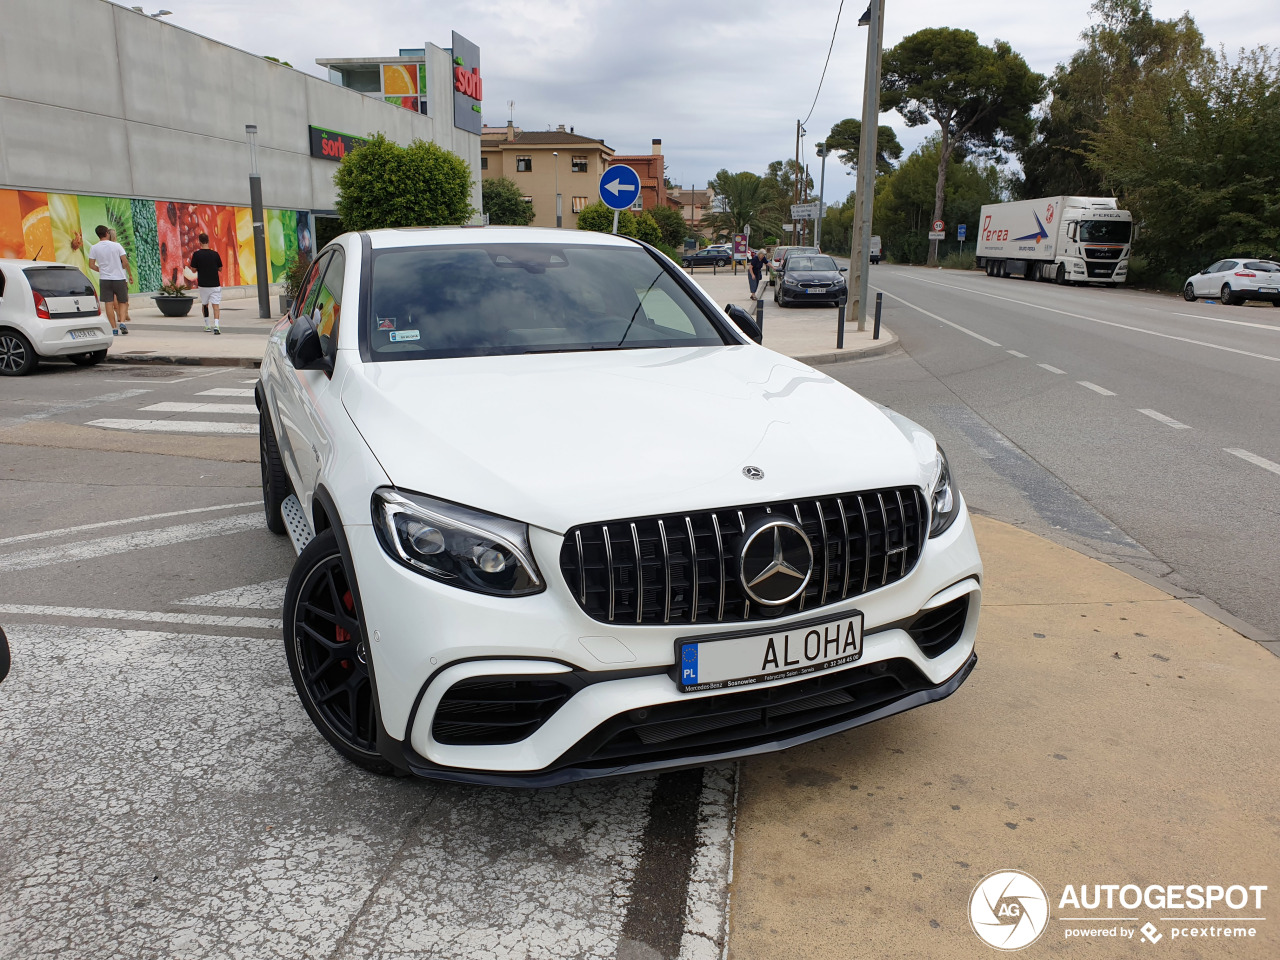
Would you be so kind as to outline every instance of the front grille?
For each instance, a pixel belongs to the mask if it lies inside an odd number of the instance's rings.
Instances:
[[[554,678],[504,677],[485,676],[462,680],[452,685],[443,696],[433,718],[432,736],[438,743],[456,745],[510,744],[527,738],[552,716],[578,688]]]
[[[562,761],[571,765],[585,767],[652,762],[738,750],[802,735],[860,717],[933,685],[908,659],[895,659],[833,672],[778,687],[747,690],[661,704],[615,716],[587,735]]]
[[[1087,263],[1087,274],[1089,277],[1104,278],[1110,278],[1113,274],[1116,268],[1116,264],[1101,264]]]
[[[919,488],[903,487],[798,501],[766,503],[685,514],[626,519],[577,526],[567,532],[559,561],[568,587],[584,611],[599,622],[639,624],[715,624],[775,618],[831,604],[902,579],[914,568],[926,538],[927,512],[924,497]],[[785,605],[769,607],[750,602],[740,586],[737,555],[743,533],[756,521],[770,514],[794,518],[811,540],[815,561],[813,573],[802,595]]]
[[[1091,247],[1085,246],[1085,258],[1100,260],[1118,260],[1123,252],[1123,247]]]
[[[953,647],[963,633],[969,605],[969,595],[966,595],[918,616],[908,629],[910,635],[925,656],[931,659],[935,658]]]
[[[832,286],[831,282],[821,281],[801,281],[799,286],[806,289],[826,289]]]

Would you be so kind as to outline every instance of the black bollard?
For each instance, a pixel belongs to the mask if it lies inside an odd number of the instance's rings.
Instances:
[[[883,294],[878,291],[876,298],[874,320],[873,340],[878,340],[880,336],[881,313]]]
[[[845,324],[846,304],[842,300],[838,307],[838,316],[837,349],[844,349],[844,344]]]
[[[764,320],[764,298],[763,293],[759,293],[756,307],[756,317],[757,325],[763,334]],[[761,291],[765,290],[763,281],[758,289]]]

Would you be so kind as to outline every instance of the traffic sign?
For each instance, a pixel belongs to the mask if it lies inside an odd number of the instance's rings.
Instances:
[[[945,232],[945,221],[940,219],[933,221],[932,230],[936,232]]]
[[[966,239],[967,225],[962,223],[957,226],[957,240],[963,241]]]
[[[633,168],[624,164],[617,164],[606,169],[599,181],[599,194],[606,206],[615,210],[628,210],[640,196],[640,177]]]
[[[815,220],[819,217],[820,209],[820,204],[817,202],[792,204],[790,209],[793,220],[806,219],[811,220]]]

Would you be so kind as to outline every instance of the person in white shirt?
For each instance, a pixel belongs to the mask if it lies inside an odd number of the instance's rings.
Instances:
[[[100,224],[95,231],[99,239],[88,251],[90,267],[100,275],[100,298],[105,306],[108,319],[113,327],[113,334],[128,334],[127,319],[128,285],[132,281],[133,271],[125,248],[117,242],[109,239],[109,228]]]

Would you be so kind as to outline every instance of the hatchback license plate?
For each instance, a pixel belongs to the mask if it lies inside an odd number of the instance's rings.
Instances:
[[[98,331],[94,329],[83,329],[79,330],[74,330],[70,331],[70,337],[72,340],[91,339],[98,337]]]
[[[1260,292],[1269,293],[1275,293],[1280,292],[1280,288],[1275,287],[1271,286],[1263,286],[1258,288]]]
[[[827,292],[826,288],[809,288],[806,292],[813,294],[823,293]]]
[[[863,613],[856,612],[834,618],[793,625],[779,631],[736,636],[677,640],[681,693],[742,687],[764,682],[795,677],[847,666],[858,660],[862,655]]]

